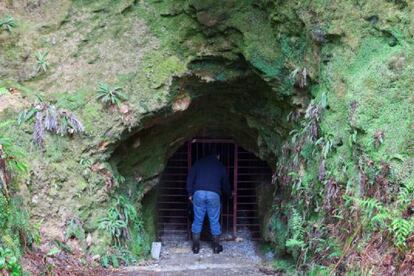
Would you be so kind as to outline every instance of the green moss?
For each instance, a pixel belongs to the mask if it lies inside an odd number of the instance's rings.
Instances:
[[[56,99],[56,105],[62,108],[65,108],[73,111],[79,109],[83,107],[91,100],[92,100],[90,96],[90,92],[85,90],[79,90],[81,91],[72,92],[56,93],[51,96]]]
[[[56,4],[43,5],[34,11],[30,19],[16,9],[20,18],[17,32],[1,42],[0,63],[6,65],[0,71],[0,94],[5,94],[4,88],[16,87],[28,104],[35,102],[38,95],[60,107],[75,111],[86,127],[87,135],[75,138],[48,136],[45,153],[32,146],[32,125],[12,126],[5,130],[10,138],[30,153],[28,158],[36,173],[29,181],[18,181],[21,187],[28,183],[29,196],[46,193],[51,205],[64,205],[70,212],[79,213],[87,231],[94,232],[94,245],[91,252],[106,253],[110,242],[104,234],[96,235],[97,221],[108,203],[109,193],[132,194],[138,197],[156,183],[155,178],[162,170],[169,155],[186,140],[200,133],[208,126],[224,136],[232,135],[241,144],[246,145],[274,165],[276,156],[295,179],[277,188],[284,200],[274,206],[272,235],[278,253],[285,250],[288,229],[285,219],[293,207],[308,224],[322,225],[323,215],[335,229],[337,221],[334,215],[322,211],[327,181],[318,181],[318,172],[321,159],[320,146],[309,140],[303,144],[289,145],[288,133],[294,125],[304,127],[308,121],[301,116],[297,122],[288,122],[286,118],[291,110],[303,114],[310,96],[318,104],[326,94],[328,107],[319,118],[319,137],[332,137],[334,145],[326,158],[326,174],[337,182],[341,190],[352,195],[359,195],[361,162],[372,159],[377,166],[382,160],[391,164],[393,174],[401,185],[413,183],[412,175],[414,99],[412,95],[414,80],[411,15],[409,9],[393,1],[283,1],[140,1],[127,0],[117,1],[77,0],[58,8],[57,15],[48,13]],[[127,114],[104,108],[95,98],[96,83],[98,79],[124,88],[129,97]],[[154,194],[147,194],[142,212],[146,233],[140,240],[140,229],[132,229],[134,237],[132,249],[137,256],[148,250],[147,244],[155,238]],[[48,75],[27,81],[32,60],[24,57],[39,47],[50,48],[54,65]],[[110,174],[124,174],[127,180],[117,191],[106,192],[103,175],[77,163],[82,158],[98,164],[103,163]],[[297,89],[289,74],[297,68],[306,68],[309,73],[311,88]],[[190,95],[192,103],[187,111],[175,113],[170,109],[180,90]],[[42,202],[33,204],[33,214],[47,210],[51,222],[60,222],[55,209]],[[17,113],[10,108],[0,114],[1,120],[15,120]],[[291,152],[300,151],[299,155],[281,156],[281,145],[292,146]],[[270,210],[270,193],[264,192],[261,209]],[[16,240],[14,234],[5,231],[4,242],[13,247]],[[375,135],[384,132],[383,142],[376,146]],[[316,252],[308,235],[307,251]],[[0,215],[0,228],[8,228],[6,220]],[[49,15],[39,23],[37,18],[41,13]],[[322,245],[318,252],[331,252]],[[325,270],[316,264],[313,271]],[[106,163],[112,153],[111,166]],[[273,214],[261,214],[265,219]],[[340,212],[347,211],[338,205]],[[374,14],[378,20],[369,19]],[[295,158],[300,159],[295,167]]]
[[[159,52],[152,54],[148,56],[146,60],[144,60],[146,66],[144,71],[146,75],[150,80],[152,88],[157,88],[165,84],[167,80],[173,76],[177,76],[185,72],[186,68],[185,64],[179,58],[175,56],[166,56]]]
[[[146,243],[147,241],[146,249],[150,248],[151,243],[157,240],[157,222],[158,218],[156,214],[157,214],[157,201],[158,197],[157,190],[155,189],[144,196],[142,203],[142,213],[144,225],[144,229],[146,234]]]

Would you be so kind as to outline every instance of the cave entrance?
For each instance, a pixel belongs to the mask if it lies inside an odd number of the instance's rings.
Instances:
[[[222,198],[221,221],[223,236],[229,239],[233,239],[247,230],[251,239],[260,239],[260,223],[258,205],[257,189],[260,184],[265,182],[269,183],[271,179],[271,171],[266,162],[261,160],[235,143],[232,139],[202,138],[196,138],[187,142],[176,151],[169,160],[161,178],[158,195],[158,238],[163,241],[170,240],[183,240],[191,238],[191,211],[192,207],[186,192],[186,177],[191,166],[199,159],[205,156],[209,144],[214,144],[220,155],[220,161],[226,166],[233,193],[233,199]],[[209,239],[209,228],[207,214],[203,228],[202,238]]]

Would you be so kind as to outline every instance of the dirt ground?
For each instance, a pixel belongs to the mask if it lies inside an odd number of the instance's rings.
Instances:
[[[82,261],[81,260],[82,253],[74,254],[69,254],[62,252],[52,257],[47,255],[46,251],[37,250],[27,252],[23,261],[23,268],[32,275],[48,274],[61,275],[140,275],[158,276],[181,275],[222,275],[226,276],[235,275],[278,275],[269,264],[271,258],[267,257],[260,252],[258,242],[252,240],[248,231],[239,231],[237,240],[232,240],[230,235],[223,235],[221,243],[223,245],[224,251],[219,254],[213,254],[210,241],[201,241],[201,248],[199,254],[194,254],[191,250],[191,241],[187,240],[181,236],[177,237],[173,236],[163,237],[161,253],[159,260],[151,259],[143,261],[137,265],[125,267],[117,269],[104,269],[91,259]]]
[[[201,242],[201,249],[199,254],[193,254],[191,250],[191,241],[167,241],[162,243],[161,255],[159,260],[148,261],[139,266],[127,267],[116,272],[112,275],[168,275],[255,275],[276,275],[266,264],[265,259],[259,252],[257,243],[247,238],[239,238],[238,241],[221,241],[224,251],[219,254],[213,254],[210,242]]]

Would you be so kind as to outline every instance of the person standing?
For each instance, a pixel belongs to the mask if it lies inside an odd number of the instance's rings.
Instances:
[[[187,191],[189,196],[189,200],[193,202],[194,218],[192,225],[192,241],[193,239],[192,249],[193,253],[198,254],[200,249],[200,235],[202,230],[205,214],[207,213],[209,219],[211,232],[213,239],[213,252],[217,254],[224,250],[219,241],[221,233],[221,227],[219,222],[221,205],[220,197],[223,191],[226,196],[231,196],[231,191],[228,176],[225,168],[219,160],[220,156],[213,148],[207,156],[197,161],[190,170],[187,179]]]

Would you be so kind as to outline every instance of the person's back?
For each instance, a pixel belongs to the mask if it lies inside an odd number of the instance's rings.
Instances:
[[[230,195],[230,188],[226,171],[225,167],[221,163],[214,154],[205,157],[196,162],[190,171],[187,180],[187,190],[190,196],[197,190],[203,190],[215,192],[221,195],[222,190],[226,195]]]
[[[220,163],[218,155],[212,154],[196,162],[191,169],[187,178],[187,190],[189,195],[189,199],[193,202],[194,216],[194,220],[192,225],[193,245],[193,253],[199,253],[199,241],[205,214],[206,212],[209,218],[211,231],[213,238],[213,253],[220,253],[223,249],[219,242],[219,237],[221,233],[221,228],[219,223],[220,213],[220,197],[222,190],[227,196],[231,195],[230,187],[225,167]]]

